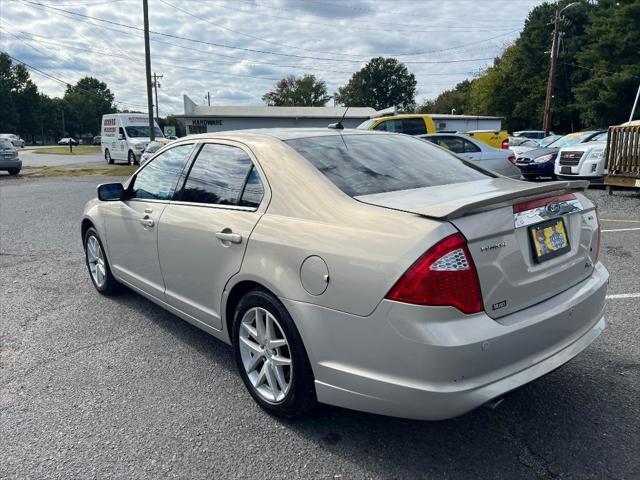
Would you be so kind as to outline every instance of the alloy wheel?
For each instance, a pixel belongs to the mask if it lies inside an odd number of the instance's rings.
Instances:
[[[106,278],[106,269],[103,251],[98,240],[95,236],[92,235],[87,238],[86,253],[87,259],[91,275],[94,282],[100,289],[104,286]]]
[[[291,388],[293,378],[292,357],[288,341],[284,331],[274,315],[262,307],[253,307],[246,312],[241,321],[239,336],[240,355],[245,372],[255,392],[265,401],[273,404],[282,402]]]

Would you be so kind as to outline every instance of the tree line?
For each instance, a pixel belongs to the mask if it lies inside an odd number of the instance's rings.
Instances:
[[[487,69],[420,105],[416,105],[417,78],[396,58],[374,57],[333,94],[329,94],[326,82],[313,75],[289,76],[279,81],[261,98],[269,106],[325,106],[331,99],[336,105],[373,107],[378,110],[393,106],[404,112],[492,115],[504,117],[503,128],[514,130],[541,127],[550,59],[552,19],[556,9],[569,5],[572,0],[562,0],[552,3],[546,2],[530,10],[519,38],[506,47]],[[627,119],[640,81],[640,0],[596,0],[588,2],[584,1],[565,11],[562,27],[552,120],[553,130],[563,132],[622,123]],[[55,139],[68,135],[99,134],[102,114],[117,112],[114,96],[105,83],[87,76],[67,87],[62,98],[52,98],[38,91],[24,65],[13,62],[7,54],[0,52],[0,133],[19,133],[29,142],[36,138]],[[177,125],[180,133],[184,128],[173,118],[166,117],[159,124]]]

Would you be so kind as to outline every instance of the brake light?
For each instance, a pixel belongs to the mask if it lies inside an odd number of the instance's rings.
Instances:
[[[502,145],[501,148],[504,149],[509,149],[509,140],[510,139],[506,138],[502,141]]]
[[[510,155],[508,158],[509,161],[513,164],[517,163],[516,162],[516,156],[514,155]]]
[[[476,313],[483,310],[483,305],[477,270],[467,247],[466,240],[459,232],[444,239],[432,247],[424,254],[408,269],[387,294],[386,298],[395,301],[420,305],[439,306],[452,306],[466,314]]]
[[[542,198],[534,200],[528,201],[513,205],[513,213],[518,213],[526,211],[532,209],[545,206],[550,203],[556,203],[564,201],[575,200],[576,198],[574,194],[567,194],[563,195]]]
[[[601,224],[600,222],[598,209],[596,206],[595,213],[596,213],[597,227],[596,241],[594,263],[597,263],[599,257],[601,240]]]

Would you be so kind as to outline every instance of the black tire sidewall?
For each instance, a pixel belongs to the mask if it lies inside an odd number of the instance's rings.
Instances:
[[[109,149],[105,149],[105,160],[106,160],[108,164],[113,164],[114,161],[112,157],[111,156]]]
[[[291,418],[301,415],[313,407],[316,402],[314,379],[312,371],[305,348],[299,333],[291,317],[285,308],[275,296],[265,290],[253,290],[246,294],[239,303],[234,314],[234,318],[232,330],[232,338],[235,360],[243,381],[247,389],[256,402],[269,413],[280,417]],[[261,398],[252,385],[245,371],[240,352],[239,343],[239,333],[242,318],[247,311],[255,307],[260,307],[269,311],[277,320],[286,335],[292,360],[292,384],[284,400],[276,404],[268,402]]]
[[[135,165],[136,163],[136,158],[134,153],[130,150],[128,153],[128,156],[127,161],[129,165]]]

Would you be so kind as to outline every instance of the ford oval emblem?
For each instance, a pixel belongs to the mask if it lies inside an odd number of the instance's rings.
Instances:
[[[561,206],[559,203],[548,203],[545,208],[549,213],[554,214],[560,212]]]

